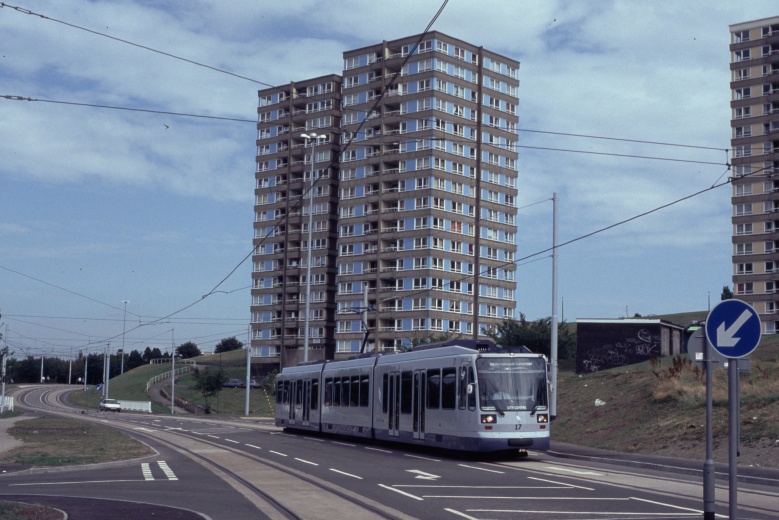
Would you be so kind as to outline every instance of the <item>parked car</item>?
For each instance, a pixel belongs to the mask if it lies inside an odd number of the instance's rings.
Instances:
[[[245,385],[244,381],[237,379],[231,379],[222,384],[224,388],[240,388],[245,386]]]
[[[108,411],[121,412],[121,405],[118,400],[114,399],[103,399],[99,404],[99,411]]]
[[[255,379],[251,379],[250,382],[250,387],[254,389],[258,389],[261,388],[261,383],[259,382]]]

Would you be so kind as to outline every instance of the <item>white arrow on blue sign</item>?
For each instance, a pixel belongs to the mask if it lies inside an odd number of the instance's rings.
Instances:
[[[752,306],[740,300],[731,299],[722,301],[711,310],[707,318],[705,327],[707,339],[718,353],[727,358],[739,358],[749,355],[757,346],[761,338],[762,328],[759,316]]]

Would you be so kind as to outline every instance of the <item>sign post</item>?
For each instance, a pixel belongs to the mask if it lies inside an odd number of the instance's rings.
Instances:
[[[729,519],[737,520],[737,463],[739,440],[739,410],[740,406],[738,360],[752,353],[759,343],[762,332],[762,325],[758,314],[750,305],[740,300],[732,299],[723,301],[712,309],[707,317],[705,329],[708,342],[716,352],[729,359],[728,368],[729,401],[728,406],[729,462]]]

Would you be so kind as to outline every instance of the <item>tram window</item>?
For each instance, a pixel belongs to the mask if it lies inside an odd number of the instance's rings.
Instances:
[[[310,404],[310,408],[313,410],[316,410],[318,406],[318,380],[311,380]]]
[[[324,406],[331,406],[333,402],[333,393],[334,391],[332,378],[326,378],[325,383]]]
[[[295,405],[299,407],[302,405],[303,397],[303,386],[304,382],[300,379],[295,386]]]
[[[349,377],[345,377],[341,379],[341,406],[349,406],[350,400],[350,382]]]
[[[441,382],[440,369],[429,369],[427,372],[427,409],[440,409],[440,384]]]
[[[360,380],[360,395],[359,406],[366,407],[370,406],[369,398],[370,394],[370,379],[368,375],[363,375]]]
[[[388,402],[389,398],[388,387],[388,382],[389,376],[385,372],[382,379],[382,413],[386,414],[388,411]]]
[[[412,371],[403,371],[401,374],[401,408],[400,410],[402,414],[411,414],[412,408]]]
[[[448,368],[444,368],[442,372],[442,409],[454,409],[456,406],[456,368],[452,367]]]
[[[289,404],[290,402],[290,382],[288,381],[284,381],[283,399],[283,403],[285,404]]]
[[[359,376],[351,376],[351,392],[349,405],[353,407],[359,406],[360,389],[359,380]]]
[[[466,366],[462,366],[460,370],[458,385],[458,409],[466,409],[467,389],[467,370]]]
[[[468,395],[468,407],[471,411],[476,409],[476,396],[477,392],[474,391]],[[472,366],[468,368],[468,382],[471,386],[475,384],[475,380],[473,367]]]
[[[276,394],[276,403],[280,405],[283,401],[283,381],[278,381],[276,387],[277,385]]]
[[[333,386],[334,390],[333,393],[333,406],[340,406],[341,402],[341,382],[340,378],[334,378],[333,382]]]

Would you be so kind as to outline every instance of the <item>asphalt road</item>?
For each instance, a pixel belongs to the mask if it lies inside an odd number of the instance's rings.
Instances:
[[[123,428],[158,449],[159,456],[117,465],[46,473],[24,472],[0,477],[0,495],[52,495],[78,497],[89,507],[73,508],[74,518],[126,518],[131,516],[105,516],[106,512],[121,514],[100,500],[123,500],[141,507],[174,506],[182,515],[197,512],[196,516],[162,516],[166,518],[283,518],[271,501],[276,500],[299,518],[384,518],[465,519],[698,518],[702,516],[702,488],[693,463],[623,455],[552,445],[562,453],[533,454],[523,459],[484,459],[383,444],[362,443],[340,438],[285,434],[273,426],[271,421],[217,420],[190,417],[90,413],[88,418]],[[739,519],[779,519],[779,471],[767,472],[739,484]],[[29,393],[29,405],[62,413],[62,407],[42,394],[46,389]],[[717,517],[726,519],[728,508],[727,480],[717,480]],[[620,459],[620,465],[605,463],[609,457]]]

